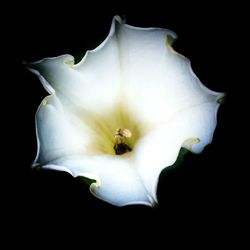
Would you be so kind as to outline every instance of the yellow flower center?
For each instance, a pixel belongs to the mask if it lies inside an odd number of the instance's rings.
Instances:
[[[118,104],[113,106],[112,110],[110,110],[104,113],[84,112],[78,113],[78,117],[82,117],[83,123],[87,125],[89,129],[90,137],[89,143],[86,148],[89,154],[102,154],[121,155],[129,152],[133,150],[138,140],[147,132],[149,128],[144,124],[138,120],[136,115],[129,112],[122,104]]]

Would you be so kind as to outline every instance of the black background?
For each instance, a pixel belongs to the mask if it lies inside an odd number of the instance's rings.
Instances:
[[[5,35],[2,49],[6,54],[8,79],[4,82],[10,89],[6,94],[14,100],[15,105],[7,101],[8,111],[6,117],[10,122],[6,124],[11,130],[7,146],[10,152],[5,165],[9,173],[1,176],[7,200],[9,219],[14,221],[13,228],[18,231],[22,231],[24,227],[28,227],[27,235],[24,239],[29,238],[30,233],[42,235],[61,230],[67,233],[73,231],[83,232],[82,237],[89,231],[96,235],[106,230],[111,234],[118,233],[125,225],[131,228],[125,235],[140,231],[148,233],[170,229],[175,234],[182,232],[198,234],[205,238],[204,242],[208,243],[214,239],[235,231],[234,222],[241,222],[239,210],[242,193],[237,169],[241,167],[236,157],[236,139],[233,132],[236,113],[233,88],[235,84],[234,71],[234,57],[237,52],[234,48],[237,38],[236,31],[239,25],[237,15],[241,15],[237,8],[228,4],[221,6],[203,3],[192,6],[161,4],[144,4],[141,8],[127,3],[119,3],[124,7],[115,7],[101,6],[97,3],[82,6],[73,2],[54,6],[40,2],[20,6],[8,9],[8,18],[3,21]],[[143,206],[130,206],[118,208],[97,199],[90,194],[85,184],[65,173],[53,171],[37,171],[29,168],[36,154],[36,141],[34,121],[35,112],[41,101],[47,94],[36,77],[25,69],[21,63],[23,61],[36,61],[46,57],[57,56],[63,54],[73,54],[78,61],[88,49],[92,49],[102,42],[108,33],[112,18],[116,14],[125,16],[128,24],[144,27],[161,27],[170,29],[177,33],[178,39],[174,45],[175,50],[191,59],[193,70],[204,84],[212,90],[227,93],[226,101],[220,108],[218,114],[218,122],[213,141],[200,155],[189,154],[184,161],[184,165],[173,171],[166,171],[161,176],[158,190],[159,206],[155,209]],[[204,229],[212,228],[207,235]],[[158,230],[163,225],[164,230]],[[76,225],[81,226],[78,231]]]

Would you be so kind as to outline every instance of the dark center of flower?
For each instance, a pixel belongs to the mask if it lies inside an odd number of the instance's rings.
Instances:
[[[129,129],[125,129],[117,128],[115,134],[115,143],[114,148],[116,155],[120,155],[131,151],[132,149],[128,146],[126,141],[127,139],[128,138],[132,136],[132,134]]]

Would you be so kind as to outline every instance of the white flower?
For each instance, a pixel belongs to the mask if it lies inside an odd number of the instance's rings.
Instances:
[[[115,16],[108,36],[102,44],[92,51],[88,51],[80,63],[74,65],[74,58],[70,55],[64,55],[53,58],[47,58],[29,65],[31,71],[37,75],[50,95],[43,100],[38,109],[36,116],[36,127],[38,150],[34,165],[39,165],[44,168],[65,171],[74,176],[82,176],[96,180],[90,187],[90,191],[99,198],[117,206],[136,204],[154,205],[157,201],[156,193],[159,175],[164,168],[173,164],[176,160],[180,149],[184,147],[195,153],[201,152],[205,146],[211,142],[216,123],[216,118],[219,102],[224,94],[211,91],[202,84],[192,71],[189,60],[172,49],[171,44],[176,38],[176,34],[169,30],[157,28],[139,28],[124,24],[120,18]]]

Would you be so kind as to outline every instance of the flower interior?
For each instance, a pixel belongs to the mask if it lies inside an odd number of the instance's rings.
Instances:
[[[118,104],[109,112],[105,114],[88,113],[86,118],[86,112],[80,116],[84,117],[84,123],[87,124],[90,129],[92,134],[94,137],[88,146],[88,153],[93,154],[101,154],[122,155],[131,152],[135,148],[136,144],[141,137],[147,132],[144,126],[134,118],[132,114],[127,111],[122,105]]]

